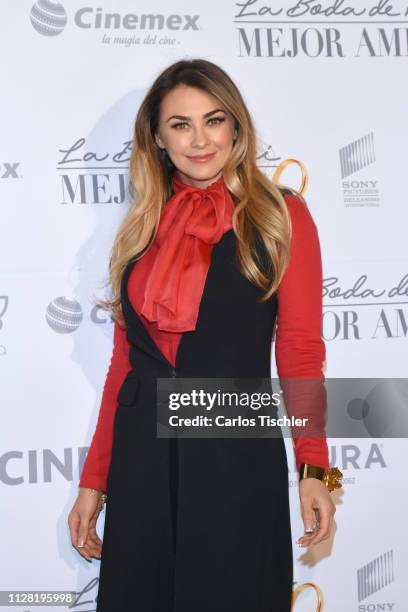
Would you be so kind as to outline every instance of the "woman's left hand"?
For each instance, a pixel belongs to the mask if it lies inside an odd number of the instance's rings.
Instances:
[[[305,534],[298,539],[297,544],[306,547],[312,546],[329,537],[333,523],[333,519],[336,509],[335,505],[331,498],[331,494],[323,482],[319,479],[310,477],[300,480],[299,485],[299,492],[301,504],[301,514],[305,529]],[[313,529],[310,533],[306,533],[309,529]]]

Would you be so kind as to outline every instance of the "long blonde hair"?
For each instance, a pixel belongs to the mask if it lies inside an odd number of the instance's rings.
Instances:
[[[118,229],[110,254],[108,283],[112,285],[112,298],[96,301],[101,307],[111,311],[115,320],[124,325],[120,292],[122,275],[129,260],[141,257],[151,245],[155,237],[163,208],[173,193],[171,179],[174,167],[166,152],[158,147],[153,136],[158,128],[160,105],[165,95],[180,84],[195,87],[214,96],[234,117],[237,136],[230,157],[223,169],[224,182],[233,199],[235,207],[232,219],[233,230],[237,239],[236,261],[246,278],[266,291],[259,301],[268,300],[276,291],[288,264],[290,255],[291,225],[290,215],[283,196],[285,192],[300,195],[296,190],[269,180],[259,169],[256,162],[256,134],[248,109],[237,87],[225,71],[215,64],[203,59],[184,59],[170,65],[153,82],[138,110],[135,122],[130,162],[129,185],[132,202]],[[268,259],[267,271],[261,266],[255,246],[258,234],[265,247]]]

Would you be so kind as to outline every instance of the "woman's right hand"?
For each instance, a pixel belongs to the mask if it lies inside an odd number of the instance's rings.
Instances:
[[[102,542],[97,533],[96,529],[96,525],[99,514],[103,506],[101,502],[102,491],[96,491],[89,488],[84,488],[80,487],[78,496],[71,511],[68,516],[68,523],[70,531],[72,544],[84,558],[90,561],[92,557],[101,558]]]

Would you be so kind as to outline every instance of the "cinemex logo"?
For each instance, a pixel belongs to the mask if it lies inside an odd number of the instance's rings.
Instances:
[[[88,7],[78,8],[73,17],[73,24],[77,27],[82,29],[105,30],[160,30],[164,29],[174,31],[199,30],[200,28],[197,23],[200,15],[188,15],[170,14],[170,15],[147,13],[140,14],[132,13],[107,12],[101,8]],[[45,36],[55,36],[63,32],[67,24],[67,15],[65,9],[60,3],[49,0],[39,0],[31,7],[30,19],[35,31]]]
[[[83,317],[82,308],[78,301],[64,296],[59,296],[48,304],[46,312],[46,321],[53,331],[62,334],[72,333],[78,329],[82,322]]]
[[[55,332],[61,334],[69,334],[78,330],[83,321],[84,317],[82,306],[77,300],[64,296],[60,296],[53,299],[47,306],[45,315],[46,321],[51,329]],[[91,309],[89,317],[91,322],[99,325],[108,323],[109,321],[113,323],[112,317],[104,315],[100,316],[101,311],[104,312],[98,305],[94,305]]]
[[[367,598],[376,593],[394,581],[394,561],[393,550],[390,550],[378,557],[359,569],[357,571],[358,600],[359,602]],[[358,608],[358,612],[375,612],[381,610],[394,610],[395,602],[382,602],[380,603],[359,604]]]
[[[81,473],[86,456],[89,447],[84,447],[74,448],[68,447],[60,450],[58,454],[48,448],[41,449],[19,450],[10,450],[0,455],[0,482],[5,485],[12,486],[30,484],[35,484],[48,483],[56,481],[62,476],[66,481],[71,482]],[[78,463],[78,473],[76,473],[75,463]]]
[[[49,37],[58,35],[64,30],[67,23],[67,17],[65,9],[60,3],[49,0],[40,0],[31,7],[30,18],[31,24],[38,33]]]
[[[379,206],[379,197],[378,180],[368,176],[360,178],[361,172],[366,168],[373,165],[376,162],[374,144],[374,135],[372,132],[346,145],[339,150],[340,168],[341,172],[343,195],[345,206]]]

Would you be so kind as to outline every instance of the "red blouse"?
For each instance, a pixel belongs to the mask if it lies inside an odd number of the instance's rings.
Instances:
[[[277,291],[278,306],[275,351],[277,373],[280,378],[324,378],[322,367],[326,355],[324,342],[321,336],[322,328],[322,267],[320,246],[317,228],[307,207],[298,196],[284,195],[292,219],[291,259]],[[126,331],[115,322],[112,354],[105,381],[97,424],[81,475],[79,486],[99,489],[106,492],[107,477],[110,463],[113,437],[113,426],[119,390],[131,366],[129,359],[130,345],[126,337]],[[302,462],[328,468],[329,464],[327,443],[325,438],[294,438],[294,444],[297,470]],[[129,299],[139,316],[149,270],[157,249],[154,242],[147,254],[134,265],[128,281]],[[182,333],[159,330],[155,321],[151,322],[141,315],[142,320],[150,334],[168,360],[173,364]],[[232,226],[226,219],[223,229],[223,233]]]

